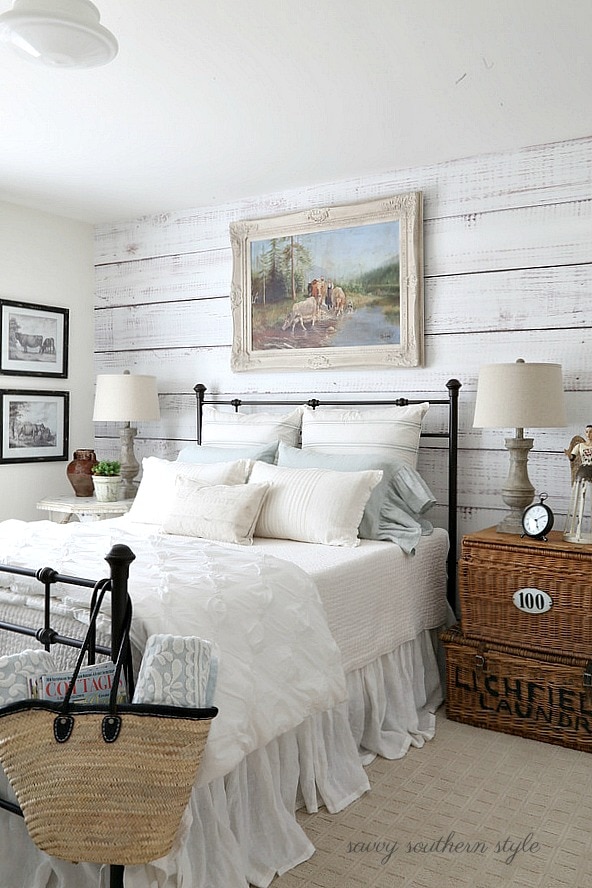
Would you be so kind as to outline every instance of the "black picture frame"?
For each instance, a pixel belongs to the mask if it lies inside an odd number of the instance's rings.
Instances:
[[[15,463],[25,463],[67,460],[69,451],[69,391],[35,391],[21,389],[19,390],[0,390],[0,464]]]
[[[38,304],[0,299],[0,375],[66,378],[68,374],[69,309]]]

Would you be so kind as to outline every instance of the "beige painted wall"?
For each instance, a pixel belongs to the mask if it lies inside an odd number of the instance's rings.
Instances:
[[[0,201],[0,298],[68,308],[70,312],[69,361],[68,377],[63,379],[1,375],[0,388],[7,389],[70,391],[70,422],[69,459],[74,449],[93,445],[92,405],[94,386],[93,353],[94,331],[92,307],[94,288],[93,251],[93,228],[85,223],[38,212]],[[35,503],[44,496],[73,492],[65,476],[67,461],[0,465],[0,520],[11,518],[35,520],[48,516],[36,510]]]

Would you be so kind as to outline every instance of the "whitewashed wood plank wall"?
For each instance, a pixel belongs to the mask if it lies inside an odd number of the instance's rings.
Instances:
[[[589,345],[592,322],[592,138],[582,139],[283,192],[222,206],[170,212],[96,228],[96,372],[130,371],[156,374],[161,395],[162,421],[141,426],[136,452],[174,457],[182,445],[195,436],[194,383],[203,382],[211,392],[335,396],[340,393],[371,397],[386,393],[414,397],[442,396],[446,381],[453,376],[461,381],[459,492],[461,534],[495,523],[505,511],[499,492],[507,473],[508,460],[504,445],[505,431],[472,430],[477,375],[481,364],[516,360],[560,362],[563,368],[570,427],[536,431],[529,465],[531,479],[537,491],[547,490],[560,527],[569,496],[569,467],[563,451],[572,436],[592,420],[592,359]],[[416,369],[282,373],[232,373],[230,369],[231,323],[229,293],[232,268],[229,222],[382,197],[413,190],[424,193],[425,309],[425,367]],[[445,501],[445,453],[435,445],[425,451],[419,465],[441,502]],[[100,453],[116,454],[117,446],[112,429],[103,427],[96,442]],[[436,428],[441,417],[430,419]]]

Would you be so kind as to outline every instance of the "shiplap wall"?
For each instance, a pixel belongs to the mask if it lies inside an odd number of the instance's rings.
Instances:
[[[460,534],[496,523],[506,510],[498,492],[507,474],[508,457],[503,438],[512,431],[472,430],[472,420],[479,365],[492,362],[547,361],[562,363],[570,428],[535,431],[529,466],[531,480],[538,492],[545,490],[560,522],[567,509],[570,478],[564,447],[592,418],[592,365],[589,342],[592,319],[592,137],[339,182],[245,200],[235,204],[173,212],[100,227],[96,231],[96,372],[135,372],[156,374],[161,395],[162,421],[140,426],[136,450],[140,456],[151,454],[174,457],[182,444],[195,436],[194,383],[203,382],[211,392],[336,396],[338,392],[370,397],[385,393],[418,397],[442,396],[446,380],[454,376],[461,381],[459,478]],[[229,295],[232,267],[228,223],[386,196],[412,190],[424,192],[425,314],[425,367],[414,369],[264,373],[232,373],[229,366],[232,331]],[[435,445],[424,450],[419,466],[441,501],[445,499],[445,453]],[[102,454],[115,454],[118,447],[111,428],[100,427],[96,444]],[[433,414],[429,419],[436,428],[441,418]]]

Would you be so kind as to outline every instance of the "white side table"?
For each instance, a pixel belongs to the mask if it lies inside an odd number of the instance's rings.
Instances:
[[[36,504],[36,508],[50,513],[49,519],[64,524],[76,518],[81,522],[91,522],[120,516],[126,513],[133,503],[133,499],[128,499],[112,502],[98,502],[95,497],[80,497],[69,495],[59,495],[59,496],[43,498]]]

